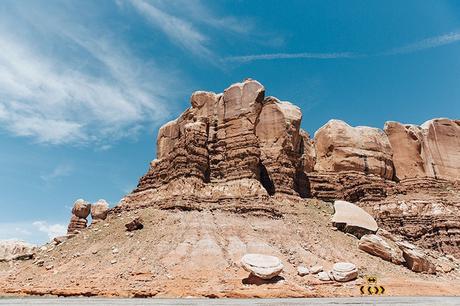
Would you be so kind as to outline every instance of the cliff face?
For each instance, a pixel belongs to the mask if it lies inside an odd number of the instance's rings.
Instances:
[[[117,209],[121,210],[148,206],[163,208],[202,209],[258,210],[275,215],[277,208],[271,197],[304,197],[326,200],[342,199],[355,202],[374,215],[380,226],[423,246],[460,256],[460,197],[460,120],[433,119],[420,126],[386,122],[384,130],[367,127],[352,127],[342,121],[332,120],[318,130],[313,139],[300,129],[302,114],[297,106],[273,97],[265,97],[265,88],[258,82],[250,79],[232,85],[221,94],[199,91],[192,94],[190,107],[175,120],[164,125],[158,133],[157,156],[135,190],[123,199]]]

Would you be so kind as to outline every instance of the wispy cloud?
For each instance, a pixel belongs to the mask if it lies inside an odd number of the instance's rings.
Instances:
[[[150,24],[160,29],[172,42],[197,55],[204,57],[210,56],[212,53],[205,44],[209,38],[193,26],[193,24],[182,18],[169,14],[152,3],[141,0],[132,0],[130,2],[136,10],[148,20]]]
[[[427,49],[434,48],[454,43],[460,41],[460,32],[456,31],[458,32],[453,32],[421,40],[417,42],[406,45],[401,47],[395,48],[383,53],[383,55],[392,55],[410,53]]]
[[[46,182],[62,177],[67,176],[71,174],[73,170],[73,166],[69,164],[60,164],[57,166],[49,173],[41,176],[42,177],[40,178]]]
[[[66,234],[66,228],[64,225],[60,224],[49,224],[45,221],[35,221],[34,223],[33,221],[33,226],[37,228],[40,232],[47,234],[47,235],[50,240],[58,236],[61,236]]]
[[[24,21],[20,27],[12,27],[11,20],[4,18],[0,24],[0,45],[3,49],[0,53],[0,121],[5,129],[16,135],[31,137],[39,142],[55,144],[68,143],[98,143],[102,145],[123,137],[128,137],[138,132],[141,126],[148,122],[156,122],[168,116],[168,112],[165,107],[169,90],[176,77],[173,72],[166,71],[151,61],[145,61],[136,57],[125,44],[112,35],[105,35],[100,26],[91,28],[64,20],[69,17],[70,11],[61,10],[59,18],[43,13],[30,14],[23,12]],[[55,46],[55,52],[49,52],[51,46]],[[17,11],[21,12],[21,5]]]
[[[387,56],[411,53],[427,49],[434,48],[454,43],[460,41],[460,32],[452,32],[450,33],[425,39],[400,47],[395,48],[379,53],[370,54],[350,52],[317,53],[311,53],[307,52],[303,53],[278,53],[256,54],[249,55],[229,56],[223,59],[227,62],[248,62],[262,60],[294,59],[351,59],[381,56]]]
[[[247,62],[259,60],[289,59],[329,59],[352,58],[356,58],[366,56],[358,54],[349,52],[329,53],[311,53],[305,52],[307,53],[284,53],[262,54],[252,55],[234,56],[226,57],[224,61],[237,62]]]

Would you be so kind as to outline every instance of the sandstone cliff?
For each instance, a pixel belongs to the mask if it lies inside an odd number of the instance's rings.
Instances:
[[[189,108],[176,119],[161,127],[157,141],[157,158],[151,162],[149,170],[132,193],[124,198],[117,210],[153,206],[162,208],[201,209],[224,209],[236,211],[258,211],[276,214],[276,206],[270,204],[270,197],[279,195],[319,199],[329,201],[340,199],[355,202],[373,214],[382,226],[397,234],[402,234],[415,243],[460,256],[459,186],[460,174],[460,120],[433,119],[420,126],[386,122],[384,130],[368,127],[352,127],[341,120],[331,120],[318,130],[312,139],[301,128],[302,112],[296,105],[273,97],[265,97],[265,88],[257,81],[249,79],[232,85],[219,94],[201,91],[192,94]]]

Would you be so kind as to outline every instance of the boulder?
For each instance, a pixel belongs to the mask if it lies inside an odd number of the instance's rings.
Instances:
[[[317,274],[317,278],[322,281],[330,281],[331,279],[329,273],[322,271]]]
[[[109,205],[105,200],[101,199],[95,203],[91,205],[91,211],[92,223],[96,223],[98,222],[106,219],[109,211]]]
[[[258,277],[262,279],[271,279],[279,275],[284,267],[280,259],[274,256],[265,255],[261,254],[247,254],[242,257],[241,262],[242,266],[245,270]]]
[[[304,266],[300,266],[298,267],[297,268],[297,272],[299,276],[304,276],[309,274],[310,272],[308,268]]]
[[[399,248],[390,246],[390,242],[385,241],[385,239],[377,235],[373,234],[369,234],[362,236],[358,244],[358,248],[372,255],[377,256],[387,261],[392,262],[396,264],[401,264],[404,260],[401,252]]]
[[[73,205],[72,214],[78,217],[79,218],[86,219],[90,213],[91,208],[91,204],[88,202],[82,199],[78,199]]]
[[[339,200],[334,202],[334,206],[335,212],[332,218],[332,222],[334,226],[341,230],[345,232],[354,234],[355,236],[360,237],[365,234],[371,233],[375,233],[379,227],[373,217],[361,208],[354,204],[344,201]]]
[[[436,267],[429,259],[427,255],[420,249],[414,245],[404,241],[396,243],[398,244],[402,251],[402,254],[405,260],[405,265],[410,269],[415,272],[432,274],[436,274]]]
[[[126,224],[125,225],[127,231],[133,231],[143,229],[144,225],[143,224],[143,220],[139,217],[137,217],[130,222]]]
[[[36,253],[37,249],[37,246],[22,241],[14,240],[5,240],[0,242],[0,261],[23,260],[32,259]]]
[[[310,267],[310,272],[313,274],[317,274],[322,271],[323,271],[323,266],[317,265]]]
[[[333,279],[336,281],[341,282],[345,282],[350,281],[356,279],[358,275],[358,271],[355,265],[351,263],[345,262],[341,262],[334,264],[332,271]]]
[[[361,126],[353,127],[342,121],[338,120],[331,120],[318,130],[314,135],[315,142],[316,158],[315,171],[335,172],[348,171],[355,171],[367,174],[372,174],[387,179],[392,179],[393,175],[392,149],[387,136],[382,130],[375,128]]]

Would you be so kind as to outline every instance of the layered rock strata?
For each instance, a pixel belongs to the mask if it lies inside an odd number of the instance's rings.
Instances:
[[[420,126],[386,122],[384,130],[367,127],[353,127],[340,120],[331,120],[318,130],[312,139],[301,128],[302,113],[297,106],[273,97],[265,97],[265,88],[257,81],[249,79],[230,86],[222,93],[199,91],[192,94],[189,108],[177,118],[161,127],[157,141],[157,158],[151,162],[149,170],[140,180],[136,189],[122,200],[116,210],[131,209],[138,207],[153,206],[166,209],[221,209],[239,212],[256,211],[275,216],[281,215],[270,199],[274,197],[311,197],[328,201],[343,200],[355,203],[374,216],[379,225],[421,246],[460,256],[459,194],[460,168],[460,120],[433,119]]]
[[[87,224],[87,217],[89,216],[91,209],[91,204],[81,199],[78,199],[74,204],[72,210],[72,214],[68,227],[67,233],[70,234],[80,231],[86,228]]]

